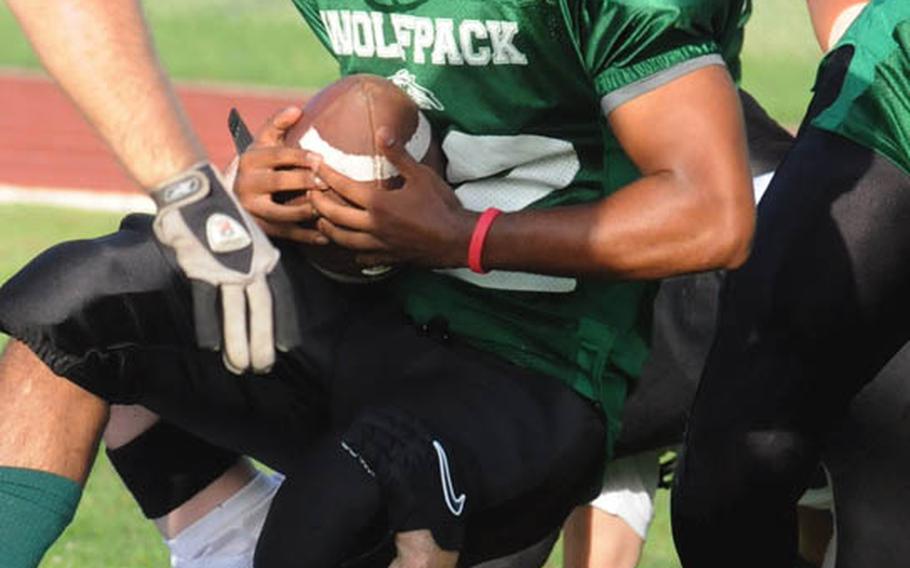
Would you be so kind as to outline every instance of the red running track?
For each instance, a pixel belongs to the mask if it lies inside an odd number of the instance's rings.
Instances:
[[[7,73],[0,76],[0,185],[27,187],[88,189],[112,192],[136,192],[140,189],[128,177],[110,152],[70,102],[54,83],[45,77],[37,75]],[[236,106],[254,132],[265,119],[277,110],[289,104],[300,104],[306,96],[285,92],[272,94],[240,89],[178,86],[178,91],[196,131],[200,136],[214,163],[225,166],[235,153],[226,126],[229,108]]]

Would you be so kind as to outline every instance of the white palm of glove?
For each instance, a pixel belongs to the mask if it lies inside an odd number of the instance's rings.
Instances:
[[[194,321],[200,346],[206,348],[222,347],[226,367],[238,374],[250,369],[257,373],[267,372],[275,363],[275,345],[286,350],[295,344],[296,329],[286,318],[277,324],[280,337],[276,337],[275,313],[293,314],[293,310],[275,310],[272,293],[277,293],[281,303],[293,302],[288,285],[270,286],[270,276],[280,272],[280,253],[224,186],[218,174],[207,164],[200,164],[191,171],[163,185],[153,196],[159,204],[159,212],[154,223],[154,232],[159,241],[173,250],[179,267],[193,283],[194,303]],[[219,292],[221,306],[219,319],[217,300]]]

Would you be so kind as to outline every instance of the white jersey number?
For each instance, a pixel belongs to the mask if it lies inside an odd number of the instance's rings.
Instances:
[[[551,194],[569,187],[580,170],[580,161],[572,144],[563,140],[531,135],[505,136],[476,136],[454,131],[443,140],[442,148],[448,160],[447,178],[450,183],[457,186],[456,195],[466,209],[479,212],[491,207],[510,212],[521,210]],[[519,272],[493,271],[485,275],[476,274],[467,269],[454,269],[441,272],[481,287],[506,290],[563,293],[574,291],[577,285],[576,279]]]

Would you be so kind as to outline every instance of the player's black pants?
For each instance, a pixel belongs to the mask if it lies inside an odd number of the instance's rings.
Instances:
[[[852,402],[849,415],[830,436],[823,458],[832,480],[835,494],[838,543],[836,556],[838,568],[904,568],[910,555],[910,541],[907,537],[907,527],[910,520],[910,484],[907,479],[910,465],[910,347],[906,346],[901,352]]]
[[[600,411],[558,380],[522,369],[448,338],[443,321],[422,329],[409,322],[381,286],[346,288],[332,283],[303,263],[291,248],[284,250],[285,266],[295,285],[295,299],[304,337],[300,348],[281,356],[271,374],[235,376],[224,368],[220,355],[195,349],[189,288],[162,253],[151,234],[149,217],[128,217],[120,231],[109,237],[60,245],[38,257],[0,289],[0,328],[28,345],[52,370],[112,403],[142,405],[209,442],[256,458],[288,475],[263,534],[263,541],[274,545],[257,565],[331,567],[382,543],[394,528],[418,528],[422,518],[400,519],[404,525],[389,526],[389,515],[410,505],[418,510],[431,499],[443,502],[443,491],[420,491],[440,484],[440,466],[422,441],[440,441],[447,452],[454,486],[449,495],[467,497],[461,522],[465,564],[522,549],[555,529],[575,505],[590,498],[599,486],[605,451],[605,429]],[[347,441],[368,460],[376,479],[339,443]],[[398,484],[377,481],[384,474],[391,475]],[[431,468],[420,462],[429,453]]]
[[[868,148],[810,126],[804,126],[759,208],[757,231],[752,255],[744,268],[729,274],[722,294],[718,331],[695,400],[673,498],[674,535],[684,565],[699,568],[729,565],[790,568],[795,556],[795,504],[813,474],[828,435],[842,419],[852,398],[903,347],[910,335],[910,294],[910,177]],[[825,107],[838,92],[850,53],[845,50],[828,61],[819,83],[809,118]]]

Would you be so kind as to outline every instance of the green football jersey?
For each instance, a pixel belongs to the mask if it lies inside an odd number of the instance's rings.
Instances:
[[[880,153],[910,175],[910,0],[873,0],[856,19],[835,47],[853,46],[854,52],[843,87],[836,101],[813,121],[814,126],[837,133]]]
[[[446,176],[464,207],[478,212],[494,206],[505,212],[594,202],[641,176],[610,131],[604,116],[621,104],[697,68],[729,62],[737,73],[743,26],[751,7],[747,0],[294,0],[299,11],[339,62],[342,74],[369,73],[387,77],[411,95],[427,114],[448,161]],[[435,271],[413,268],[400,275],[394,282],[407,311],[418,323],[444,317],[452,334],[508,360],[558,378],[601,405],[609,419],[610,440],[615,436],[629,378],[637,376],[647,355],[653,284],[499,271],[480,276],[465,269]]]

